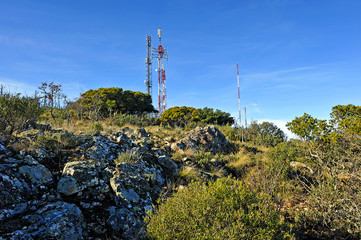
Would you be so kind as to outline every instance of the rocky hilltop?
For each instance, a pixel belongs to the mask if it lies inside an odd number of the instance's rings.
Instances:
[[[142,129],[133,130],[125,127],[121,131],[107,135],[103,135],[96,131],[93,135],[72,134],[62,130],[52,130],[46,126],[39,125],[34,129],[23,132],[16,142],[3,138],[0,142],[0,239],[139,239],[145,236],[146,230],[144,218],[148,212],[153,210],[154,205],[173,180],[179,170],[192,163],[192,158],[186,158],[181,161],[174,161],[173,157],[176,152],[195,151],[200,150],[215,153],[228,153],[231,149],[231,145],[217,128],[213,126],[197,128],[178,139],[171,137],[162,138],[157,135]],[[210,179],[216,177],[207,171],[199,170],[202,175]],[[214,161],[213,163],[221,168],[221,164]]]

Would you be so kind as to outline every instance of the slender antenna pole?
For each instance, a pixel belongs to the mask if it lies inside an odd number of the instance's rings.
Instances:
[[[239,76],[239,66],[237,63],[237,76],[238,92],[238,97],[239,113],[239,120],[242,133],[242,143],[243,141],[243,131],[241,117],[241,111],[240,96],[240,91]]]
[[[240,98],[240,91],[239,76],[239,66],[237,63],[237,76],[238,92],[238,97],[239,113],[239,117],[240,127],[242,127],[241,115],[241,111]]]
[[[246,107],[244,107],[245,121],[245,128],[247,128],[247,120]]]

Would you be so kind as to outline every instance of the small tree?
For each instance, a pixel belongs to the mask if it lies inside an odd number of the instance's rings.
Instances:
[[[56,85],[54,82],[49,83],[43,82],[41,86],[39,88],[41,94],[44,101],[44,106],[48,107],[50,110],[51,116],[55,122],[55,118],[56,118],[53,111],[55,107],[59,106],[60,104],[60,99],[64,98],[63,97],[62,93],[61,95],[62,90],[61,88],[61,84]]]

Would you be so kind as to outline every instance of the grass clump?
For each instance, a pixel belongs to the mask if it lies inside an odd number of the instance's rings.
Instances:
[[[178,172],[178,179],[179,183],[184,184],[188,184],[192,182],[192,181],[196,181],[201,180],[201,174],[195,168],[188,166],[186,166]]]
[[[125,163],[129,163],[134,164],[138,162],[141,158],[141,156],[139,154],[129,151],[124,153],[123,153],[120,155],[118,157],[115,161],[116,164]]]
[[[176,193],[163,204],[159,206],[158,210],[150,215],[146,220],[148,224],[148,234],[150,238],[155,239],[294,239],[287,225],[280,216],[278,211],[276,211],[268,195],[255,193],[239,181],[234,180],[230,178],[222,178],[214,182],[211,181],[206,183],[194,182],[189,185],[183,190]]]
[[[56,153],[60,151],[62,146],[61,145],[57,138],[50,135],[40,135],[35,139],[34,144],[35,146],[41,147],[52,152],[54,152]]]

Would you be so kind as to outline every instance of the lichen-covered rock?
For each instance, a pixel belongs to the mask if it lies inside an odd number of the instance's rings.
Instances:
[[[123,208],[110,207],[108,210],[109,212],[109,217],[107,220],[107,224],[112,228],[114,232],[118,233],[117,235],[120,233],[123,239],[131,240],[140,239],[144,236],[145,225],[143,221],[138,217],[136,215],[133,211]]]
[[[6,208],[14,204],[25,202],[38,196],[47,191],[47,189],[52,182],[53,182],[53,178],[51,174],[44,166],[40,164],[30,156],[28,156],[23,159],[8,158],[4,159],[0,165],[0,200],[0,209]]]
[[[168,170],[172,175],[176,174],[178,170],[178,166],[177,165],[173,160],[168,157],[164,156],[160,156],[158,159],[159,164],[164,168]]]
[[[141,161],[136,164],[125,163],[121,163],[116,166],[117,171],[114,175],[110,180],[111,187],[116,195],[116,202],[118,206],[128,206],[128,204],[132,204],[136,203],[141,208],[147,205],[152,204],[152,199],[151,195],[155,195],[157,193],[161,190],[161,186],[164,184],[164,180],[161,176],[161,171],[158,169],[148,167]]]
[[[33,157],[35,157],[40,163],[44,163],[44,164],[48,161],[49,161],[53,160],[56,156],[57,155],[53,152],[47,150],[41,147],[38,147],[31,153]]]
[[[187,146],[181,141],[177,142],[175,142],[171,144],[171,149],[174,151],[181,151],[179,150],[183,151],[185,150]]]
[[[56,133],[47,133],[59,139],[61,143],[57,152],[51,152],[48,148],[32,147],[31,137],[23,136],[29,147],[20,152],[4,145],[10,141],[0,141],[0,236],[9,239],[101,239],[105,237],[111,239],[141,239],[144,235],[145,225],[143,220],[164,189],[165,185],[178,170],[178,166],[170,157],[170,143],[176,140],[166,141],[141,129],[134,131],[130,129],[125,129],[108,137],[97,132],[91,136],[77,135],[63,131]],[[123,160],[117,157],[125,152],[139,156],[133,161],[118,163]],[[64,166],[61,170],[58,166]],[[131,138],[128,134],[133,134]],[[19,142],[19,146],[24,144]]]
[[[74,240],[85,239],[85,230],[84,232],[85,224],[82,213],[78,207],[74,204],[57,201],[59,202],[50,203],[39,209],[35,213],[23,216],[21,221],[24,225],[22,229],[7,234],[5,235],[11,239],[46,239],[69,240]]]
[[[201,150],[214,153],[212,154],[221,153],[226,153],[230,152],[232,148],[230,143],[227,140],[225,136],[221,133],[217,127],[213,126],[208,126],[203,128],[198,127],[187,134],[187,136],[177,143],[172,145],[174,150],[178,147],[183,150],[188,149]]]
[[[123,132],[115,132],[112,137],[120,146],[121,151],[123,152],[132,149],[130,148],[137,146],[131,141],[133,140],[129,139],[127,135]]]
[[[145,129],[141,128],[142,129],[137,129],[135,133],[136,133],[137,137],[140,138],[148,137],[148,134]]]
[[[0,159],[3,157],[7,157],[11,155],[11,151],[5,147],[5,146],[0,143]]]
[[[46,169],[44,165],[38,164],[40,165],[30,166],[26,165],[19,168],[19,172],[27,179],[32,183],[30,184],[41,186],[41,185],[45,185],[50,183],[53,182],[53,178],[51,174],[48,169]]]
[[[166,180],[162,176],[162,172],[160,168],[149,166],[144,160],[140,159],[137,163],[121,163],[116,165],[116,171],[110,181],[111,187],[115,194],[116,206],[110,207],[109,212],[110,214],[107,223],[117,235],[121,235],[123,239],[140,239],[144,234],[145,225],[143,219],[148,211],[152,210],[153,199],[155,200],[159,195]]]
[[[85,188],[95,186],[99,184],[100,173],[100,169],[94,161],[76,161],[74,162],[70,162],[65,165],[62,176],[58,183],[58,191],[63,194],[68,195],[74,194],[79,192],[85,189]]]
[[[97,161],[101,161],[109,163],[111,163],[117,158],[121,151],[121,145],[118,144],[111,141],[104,136],[99,135],[95,135],[92,142],[88,142],[83,145],[78,147],[78,149],[84,151],[86,156],[91,159]]]

